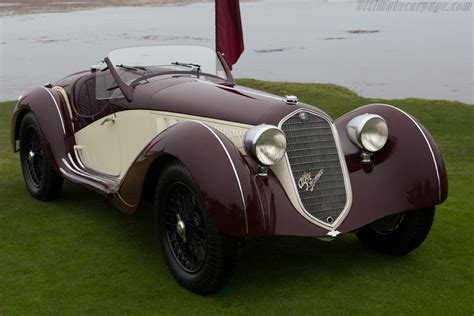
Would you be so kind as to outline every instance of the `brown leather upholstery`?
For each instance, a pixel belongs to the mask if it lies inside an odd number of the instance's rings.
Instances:
[[[90,73],[79,79],[74,85],[72,91],[73,97],[74,119],[76,127],[75,130],[77,131],[97,120],[103,117],[119,110],[117,106],[113,106],[108,100],[96,100],[96,73]]]
[[[74,105],[77,112],[80,116],[91,117],[96,116],[102,112],[107,104],[107,100],[97,100],[95,96],[96,94],[96,87],[95,74],[91,74],[82,78],[76,83],[75,92],[75,100]]]

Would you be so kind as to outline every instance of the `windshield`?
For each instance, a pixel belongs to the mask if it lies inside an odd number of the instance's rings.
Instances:
[[[161,75],[170,74],[182,74],[215,77],[223,80],[227,79],[226,73],[216,53],[210,48],[198,46],[146,46],[140,47],[123,48],[111,51],[107,56],[116,69],[122,80],[128,84],[132,85],[149,78]]]

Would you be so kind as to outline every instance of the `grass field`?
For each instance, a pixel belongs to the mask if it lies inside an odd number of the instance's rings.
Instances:
[[[42,203],[30,197],[23,183],[17,154],[11,154],[9,140],[10,115],[15,102],[0,103],[0,315],[37,314],[73,315],[82,313],[145,314],[242,314],[403,314],[474,315],[474,244],[473,240],[474,186],[474,107],[456,102],[408,99],[404,100],[376,100],[363,98],[344,88],[331,85],[274,83],[251,80],[239,80],[242,84],[281,95],[294,93],[303,101],[321,108],[336,117],[356,107],[376,101],[391,103],[414,115],[432,132],[444,155],[449,173],[450,194],[448,200],[438,208],[432,232],[424,244],[406,257],[392,257],[371,252],[363,248],[354,235],[346,235],[330,243],[311,239],[285,238],[250,242],[240,251],[238,268],[229,285],[218,294],[210,297],[196,296],[179,287],[167,271],[153,229],[150,204],[145,203],[135,216],[122,215],[102,197],[72,184],[66,184],[61,198],[53,203]]]

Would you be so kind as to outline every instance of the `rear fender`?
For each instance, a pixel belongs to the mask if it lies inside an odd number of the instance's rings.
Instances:
[[[348,168],[353,194],[352,208],[347,217],[338,230],[342,232],[350,231],[385,216],[407,210],[414,210],[437,205],[446,200],[448,192],[447,175],[445,165],[440,152],[432,136],[422,125],[407,113],[390,105],[380,104],[371,104],[356,109],[335,121]],[[382,150],[373,154],[372,159],[372,164],[361,164],[361,151],[349,139],[346,132],[346,125],[352,118],[366,113],[381,115],[388,122],[389,136],[387,143]]]
[[[52,166],[58,174],[59,172],[59,163],[63,157],[65,157],[72,147],[74,143],[73,133],[70,116],[65,102],[58,91],[42,87],[37,87],[30,90],[20,98],[14,109],[11,125],[11,142],[13,151],[18,151],[16,141],[19,140],[19,133],[23,117],[29,112],[33,113],[38,122],[45,139],[48,150],[48,154],[52,162]]]
[[[212,127],[196,121],[186,121],[172,126],[156,136],[142,152],[129,170],[120,187],[120,196],[129,206],[137,206],[140,200],[144,180],[152,163],[164,155],[174,157],[182,163],[189,169],[194,180],[200,191],[205,204],[210,213],[211,217],[221,232],[232,236],[241,237],[248,234],[247,208],[252,194],[252,182],[251,172],[242,155],[229,139]]]

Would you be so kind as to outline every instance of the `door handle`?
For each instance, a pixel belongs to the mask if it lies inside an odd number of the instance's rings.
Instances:
[[[111,117],[108,117],[101,122],[101,126],[108,122],[110,122],[115,123],[116,119],[115,115]]]

